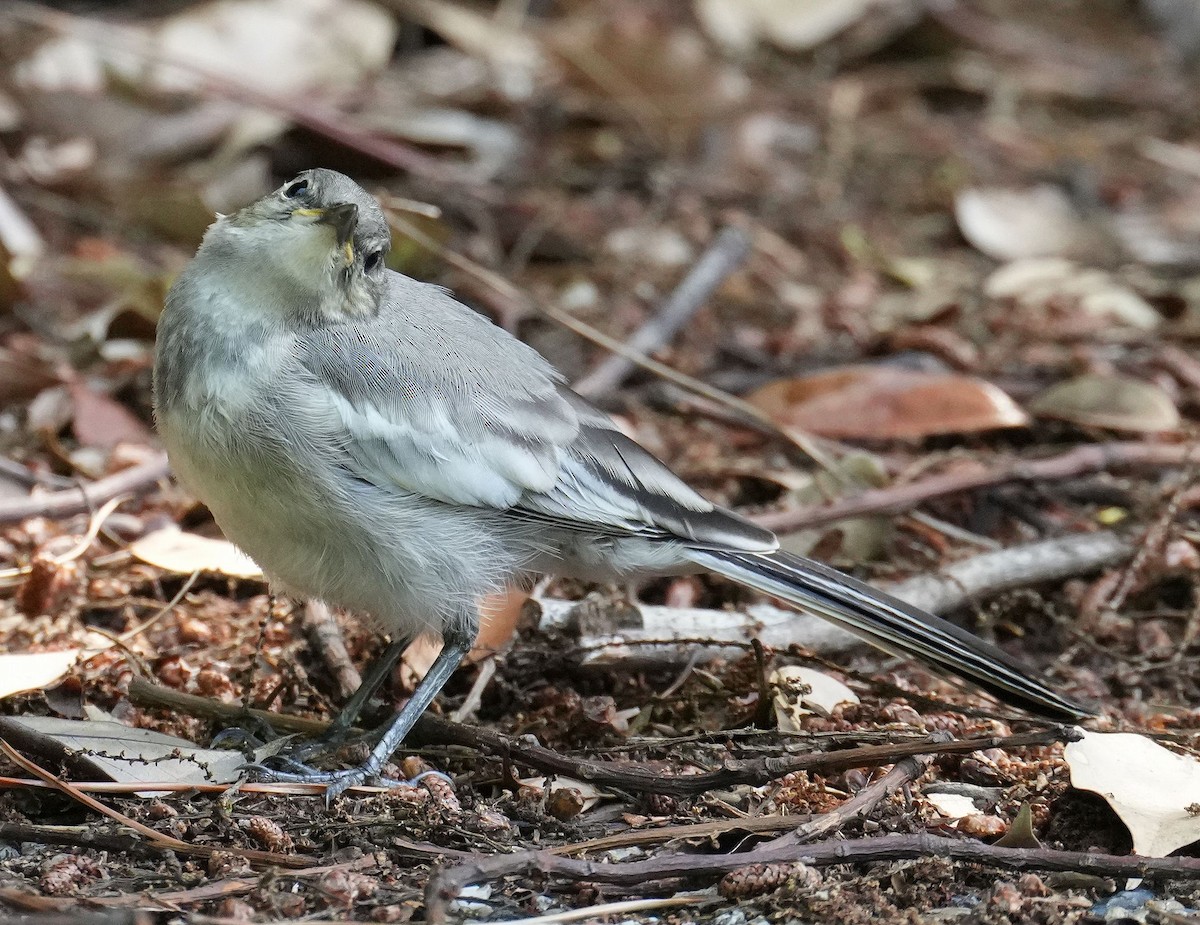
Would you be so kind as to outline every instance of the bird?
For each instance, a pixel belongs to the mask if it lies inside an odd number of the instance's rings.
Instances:
[[[196,254],[168,291],[157,332],[153,384],[155,421],[175,474],[207,506],[227,538],[254,558],[276,588],[300,598],[320,600],[365,619],[393,639],[337,718],[343,730],[393,668],[408,640],[425,633],[442,637],[442,652],[360,766],[307,775],[326,785],[327,799],[379,775],[406,735],[456,669],[478,635],[480,598],[543,572],[601,583],[709,571],[829,620],[890,653],[917,659],[1039,717],[1074,722],[1090,714],[1001,648],[828,566],[781,550],[775,534],[703,497],[576,392],[541,354],[440,287],[389,270],[390,228],[378,201],[352,179],[330,169],[308,169],[234,214],[216,216]]]

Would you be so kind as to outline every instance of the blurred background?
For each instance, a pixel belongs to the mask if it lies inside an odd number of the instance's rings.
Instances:
[[[912,385],[877,370],[843,370],[837,381],[784,385],[756,399],[775,419],[830,438],[918,438],[1024,424],[1024,412],[1135,431],[1174,429],[1191,408],[1200,370],[1190,355],[1200,254],[1200,158],[1194,54],[1200,45],[1200,5],[1190,0],[972,0],[743,0],[453,3],[445,0],[227,0],[223,2],[4,4],[0,25],[0,452],[39,467],[94,476],[127,464],[153,441],[148,429],[148,373],[154,324],[165,291],[216,212],[232,211],[310,165],[343,169],[385,198],[396,225],[395,269],[442,283],[547,354],[593,398],[618,411],[692,401],[642,373],[596,371],[606,352],[546,315],[547,308],[626,342],[711,246],[727,265],[677,327],[642,345],[673,367],[737,394],[818,369],[899,356],[905,369],[973,373],[1000,387],[1019,409],[989,391],[918,401],[865,416],[848,410]],[[718,452],[697,442],[676,449],[654,423],[631,421],[666,456]],[[1044,393],[1083,374],[1100,375],[1065,395]],[[532,302],[481,274],[486,269],[515,284]]]
[[[1185,352],[1195,334],[1200,241],[1200,152],[1194,55],[1200,44],[1200,5],[1190,0],[973,0],[743,0],[453,3],[446,0],[228,0],[224,2],[4,4],[0,29],[0,452],[66,474],[103,475],[150,446],[147,385],[153,329],[163,294],[216,212],[232,211],[310,165],[342,169],[385,198],[396,225],[395,269],[454,287],[465,300],[540,348],[595,399],[618,411],[690,401],[643,374],[595,372],[605,352],[545,314],[546,308],[626,342],[710,246],[729,263],[674,332],[647,343],[670,366],[738,394],[819,369],[900,357],[885,367],[971,373],[999,386],[1020,408],[989,391],[921,401],[863,416],[851,410],[912,385],[877,369],[842,370],[838,381],[781,385],[755,400],[778,420],[830,438],[913,438],[978,432],[1025,423],[1024,412],[1135,431],[1174,429],[1191,408],[1200,368]],[[630,424],[666,455],[718,452],[699,443],[672,450],[653,422]],[[484,268],[515,284],[532,302],[481,274]],[[1045,391],[1092,374],[1066,396]]]
[[[149,382],[154,330],[165,293],[210,223],[313,165],[347,171],[383,200],[394,228],[393,268],[438,283],[541,350],[584,392],[700,489],[780,527],[788,546],[879,577],[925,571],[977,551],[1111,527],[1155,530],[1153,566],[1093,586],[1057,585],[974,618],[1017,649],[1060,651],[1072,641],[1037,608],[1059,606],[1076,627],[1142,662],[1087,667],[1086,644],[1063,660],[1099,694],[1200,704],[1200,692],[1172,660],[1200,636],[1189,569],[1199,563],[1190,470],[1162,472],[1155,454],[1188,438],[1200,405],[1200,109],[1197,105],[1200,4],[1191,0],[664,0],[452,2],[448,0],[257,0],[11,3],[0,6],[0,515],[11,647],[75,638],[81,625],[131,626],[130,594],[161,592],[165,559],[126,554],[124,544],[168,523],[214,534],[204,512],[178,489],[152,489],[165,471],[151,425]],[[871,515],[822,526],[790,513],[868,490],[1119,439],[1151,464],[1140,479],[1117,479],[1102,471],[942,499],[913,516]],[[63,564],[82,527],[38,506],[46,491],[131,472],[143,497],[107,513],[101,538]],[[679,606],[729,604],[737,594],[688,577],[643,588],[644,599]],[[652,355],[658,370],[612,359],[612,347]],[[1135,619],[1104,603],[1144,593]],[[192,603],[224,614],[233,605],[216,592]],[[267,607],[261,584],[238,593]]]
[[[209,699],[328,716],[379,641],[369,626],[346,621],[343,648],[303,638],[328,623],[271,598],[255,569],[222,544],[208,514],[167,478],[151,420],[150,367],[162,299],[216,213],[232,212],[310,166],[344,170],[381,198],[393,227],[392,268],[440,284],[541,351],[584,393],[700,490],[780,530],[785,545],[882,582],[1058,540],[1062,562],[1036,551],[969,587],[953,576],[937,608],[1044,669],[1069,693],[1102,705],[1101,728],[1169,729],[1182,740],[1200,726],[1200,500],[1192,451],[1200,387],[1200,0],[199,0],[37,3],[6,0],[0,4],[0,653],[4,713],[75,719],[99,714],[207,743],[211,722],[130,702],[134,674]],[[764,652],[747,653],[747,635],[765,636],[762,609],[735,632],[742,649],[659,648],[636,665],[611,641],[629,602],[593,594],[603,621],[559,620],[588,589],[563,582],[539,589],[543,624],[502,662],[457,676],[445,698],[465,716],[556,747],[624,757],[627,736],[687,736],[775,723],[787,733],[1004,733],[1006,720],[950,712],[926,696],[996,710],[920,669],[805,635],[768,643],[834,652],[864,701],[835,700],[821,711],[771,712]],[[943,767],[977,784],[1015,787],[976,835],[998,835],[1028,799],[1038,820],[1082,818],[1067,845],[1126,850],[1125,835],[1097,831],[1096,801],[1064,817],[1065,766],[1035,757]],[[514,844],[529,818],[566,837],[460,753],[438,753],[491,816],[420,832],[474,852],[481,837]],[[682,577],[635,589],[644,604],[665,605],[668,635],[692,609],[700,637],[756,601],[710,579]],[[724,802],[646,801],[603,818],[749,815],[774,807],[744,787]],[[831,805],[824,781],[793,775],[771,800],[802,814]],[[504,649],[526,606],[524,593],[493,603],[484,649]],[[296,800],[275,816],[296,824],[296,844],[343,847],[344,831],[296,814]],[[152,816],[188,839],[221,814],[203,802],[184,821]],[[719,768],[730,741],[718,736],[686,755]],[[410,916],[420,895],[406,875],[398,878]],[[829,779],[845,795],[866,782],[845,774]],[[791,612],[772,618],[790,631],[804,624]],[[35,665],[16,652],[62,656]]]

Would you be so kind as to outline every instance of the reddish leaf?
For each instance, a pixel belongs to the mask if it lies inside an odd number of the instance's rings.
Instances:
[[[781,380],[768,384],[751,395],[748,400],[785,425],[791,425],[824,436],[848,439],[903,439],[1022,426],[1028,421],[1024,412],[1001,390],[982,380],[955,374],[936,374],[886,366],[850,366],[795,379]]]
[[[73,431],[77,439],[82,446],[110,448],[121,442],[148,444],[154,441],[149,427],[122,405],[110,397],[94,390],[82,382],[75,381],[69,385],[74,407]]]

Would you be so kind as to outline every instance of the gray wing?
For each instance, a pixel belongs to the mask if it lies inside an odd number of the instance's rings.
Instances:
[[[563,385],[560,375],[535,351],[437,288],[393,275],[391,296],[377,320],[315,329],[297,340],[298,358],[317,380],[330,420],[355,476],[378,485],[392,486],[447,503],[496,508],[572,530],[680,539],[704,547],[765,552],[776,547],[773,535],[708,502],[670,472],[667,467],[615,428],[611,420]]]

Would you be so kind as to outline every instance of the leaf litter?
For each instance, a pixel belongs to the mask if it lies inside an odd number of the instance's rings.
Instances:
[[[1114,881],[1003,869],[997,852],[1091,851],[1093,865],[1131,849],[1161,855],[1190,843],[1187,773],[1197,752],[1196,495],[1186,446],[1199,408],[1195,125],[1185,19],[1156,33],[1126,5],[989,0],[954,6],[778,0],[582,4],[201,0],[150,16],[136,3],[109,10],[12,4],[0,13],[0,115],[6,155],[0,209],[0,438],[9,467],[0,472],[0,670],[6,740],[67,781],[109,775],[132,790],[175,781],[154,798],[102,793],[128,819],[215,855],[174,861],[132,850],[90,809],[64,848],[61,809],[7,768],[0,837],[23,848],[2,860],[5,905],[164,904],[223,919],[404,921],[437,912],[436,888],[451,867],[529,849],[603,859],[613,872],[688,855],[689,879],[642,877],[643,888],[519,871],[468,887],[469,914],[503,919],[613,907],[638,920],[733,920],[736,914],[829,921],[908,922],[911,911],[974,921],[1072,920],[1109,899]],[[852,804],[901,763],[767,772],[819,748],[897,747],[941,733],[1000,742],[1024,724],[917,666],[895,663],[738,590],[701,578],[653,581],[631,593],[558,581],[490,603],[489,637],[439,706],[471,718],[458,739],[439,726],[391,776],[443,771],[408,788],[357,791],[327,811],[319,795],[236,785],[247,751],[208,748],[220,726],[240,726],[254,739],[314,730],[341,705],[340,682],[380,652],[371,626],[340,616],[338,662],[182,490],[156,475],[148,395],[153,319],[207,222],[314,162],[349,170],[389,204],[398,236],[394,266],[452,288],[582,380],[605,356],[470,269],[481,265],[587,329],[624,343],[648,324],[725,227],[751,239],[750,252],[653,356],[720,389],[698,400],[635,369],[597,399],[635,436],[706,493],[755,517],[865,496],[878,507],[784,536],[784,543],[880,582],[922,575],[956,588],[981,556],[1036,550],[1015,576],[996,564],[947,614],[1050,673],[1058,685],[1104,708],[1082,743],[998,745],[937,757],[904,784],[837,822],[840,865],[752,864],[723,879],[696,871]],[[943,836],[995,851],[983,865],[940,857],[849,864],[857,845],[876,837]],[[1132,560],[1111,555],[1031,580],[1057,539],[1100,535],[1116,521]],[[1148,901],[1197,908],[1194,880],[1147,880]],[[381,723],[423,669],[417,653],[363,721]],[[315,859],[293,878],[259,879],[253,851]],[[664,795],[661,783],[720,771],[734,776],[700,795]],[[144,681],[181,699],[165,710],[134,697]],[[751,420],[722,394],[763,397],[768,414]],[[1010,476],[943,493],[936,486],[1000,469]],[[625,776],[626,786],[595,786],[588,761]],[[73,486],[113,479],[121,490],[97,500]],[[330,763],[361,760],[353,740]],[[652,910],[662,896],[690,904]]]

